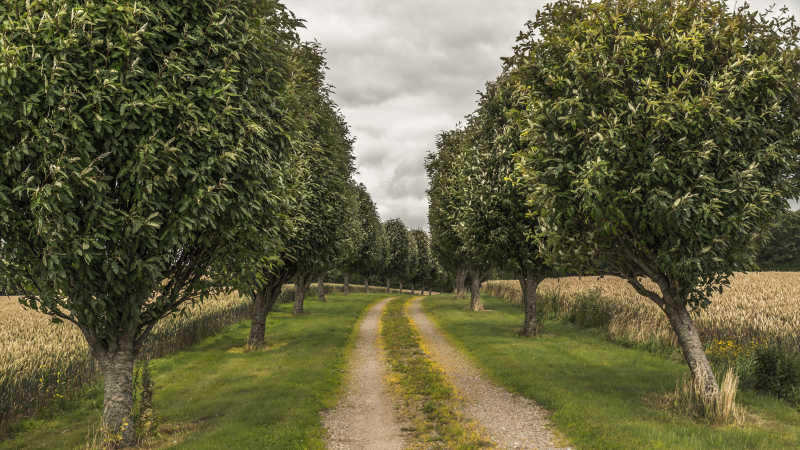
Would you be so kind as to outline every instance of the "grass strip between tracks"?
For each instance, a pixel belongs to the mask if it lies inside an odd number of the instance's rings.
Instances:
[[[478,426],[463,417],[457,410],[458,399],[454,390],[448,383],[442,370],[433,362],[425,351],[418,332],[407,315],[409,297],[405,296],[391,301],[385,310],[381,322],[381,337],[385,348],[390,370],[389,380],[391,385],[403,400],[403,419],[414,426],[412,448],[437,448],[460,449],[483,447],[490,447],[491,443],[482,438]]]

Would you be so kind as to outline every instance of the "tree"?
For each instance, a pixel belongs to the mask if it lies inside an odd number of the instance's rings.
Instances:
[[[520,152],[515,179],[529,188],[528,205],[540,219],[539,238],[550,259],[566,266],[601,270],[624,277],[640,293],[658,305],[669,319],[694,379],[706,401],[716,401],[718,385],[689,311],[708,306],[712,292],[724,290],[733,271],[753,269],[762,229],[787,207],[786,198],[797,198],[798,148],[800,108],[800,53],[797,46],[798,28],[785,13],[770,15],[750,11],[747,4],[731,12],[723,1],[607,0],[592,3],[562,0],[545,7],[521,34],[511,63],[521,82],[521,95],[528,108],[518,121],[527,146]],[[657,289],[642,282],[643,277],[653,281]]]
[[[436,254],[441,262],[454,268],[457,293],[463,290],[464,279],[468,277],[470,281],[469,287],[471,299],[470,306],[473,311],[481,311],[483,307],[480,297],[480,285],[487,275],[489,268],[488,252],[490,248],[483,239],[473,240],[469,237],[465,238],[464,211],[471,206],[465,203],[470,200],[469,191],[475,180],[465,174],[465,168],[468,164],[468,148],[471,144],[469,129],[461,128],[441,133],[437,140],[437,152],[428,156],[426,167],[430,179],[429,198],[429,221]]]
[[[387,261],[386,270],[387,286],[390,286],[392,280],[397,280],[402,293],[404,279],[408,270],[409,262],[409,257],[410,239],[405,224],[399,219],[391,219],[384,223],[387,239]]]
[[[419,282],[421,295],[424,294],[426,283],[429,289],[435,274],[434,260],[433,255],[431,250],[430,239],[427,233],[418,229],[410,230],[410,238],[415,241],[417,252],[417,257],[414,266],[415,269],[412,277],[412,281],[416,287]]]
[[[355,196],[357,200],[357,209],[352,216],[358,223],[352,227],[356,231],[351,232],[350,236],[359,236],[354,241],[354,249],[343,262],[342,267],[345,279],[346,293],[350,290],[347,288],[350,274],[361,274],[365,280],[365,288],[368,293],[369,277],[377,272],[382,262],[381,235],[382,231],[380,219],[376,207],[364,185],[359,183],[355,188]]]
[[[240,237],[230,245],[236,244],[236,260],[228,263],[235,275],[230,283],[241,292],[249,292],[253,301],[250,336],[247,347],[254,349],[264,346],[266,319],[277,301],[284,283],[295,278],[295,313],[301,313],[306,292],[313,276],[322,274],[338,255],[338,237],[347,214],[347,191],[353,169],[352,162],[352,143],[346,123],[330,97],[330,88],[326,83],[324,50],[316,43],[299,43],[293,48],[290,108],[292,120],[292,157],[288,169],[284,171],[285,184],[292,187],[292,196],[284,219],[288,224],[288,230],[281,238],[284,244],[279,252],[265,246],[274,236],[254,234]]]
[[[522,149],[519,130],[514,119],[519,115],[520,108],[514,95],[514,79],[508,74],[503,74],[495,82],[487,83],[485,91],[480,96],[477,110],[469,116],[465,133],[467,144],[462,147],[464,154],[459,176],[464,182],[464,200],[453,211],[453,221],[458,224],[456,230],[467,249],[466,253],[482,256],[492,266],[516,274],[522,291],[524,317],[521,335],[526,336],[536,335],[538,328],[536,317],[536,299],[538,284],[552,271],[545,263],[539,252],[539,244],[527,236],[539,226],[536,218],[525,205],[525,186],[512,181],[515,153]]]
[[[429,204],[428,219],[430,229],[432,252],[441,266],[447,271],[453,274],[455,281],[455,289],[457,298],[461,298],[464,292],[466,273],[463,257],[460,253],[461,242],[446,214],[457,202],[457,195],[459,191],[453,178],[449,174],[453,172],[455,155],[453,142],[458,142],[458,131],[446,131],[437,136],[436,144],[437,150],[426,155],[425,166],[429,181],[429,187],[427,191]]]
[[[411,293],[413,294],[414,289],[420,262],[419,255],[419,250],[417,241],[411,230],[407,230],[407,235],[408,249],[406,262],[404,272],[401,277],[401,293],[404,282],[405,283],[410,286]]]
[[[791,211],[783,215],[769,228],[770,236],[758,252],[757,262],[760,270],[796,270],[800,269],[800,211]]]
[[[321,111],[320,118],[312,129],[315,138],[309,184],[311,188],[307,199],[306,220],[303,225],[292,267],[295,277],[295,301],[294,314],[304,313],[303,305],[306,288],[314,274],[324,273],[336,262],[346,247],[348,241],[343,239],[342,232],[351,231],[344,226],[348,216],[354,211],[347,206],[352,203],[348,198],[354,170],[352,148],[353,141],[349,133],[349,129],[343,117],[331,99],[328,92],[324,91],[319,107]]]
[[[12,0],[0,6],[0,84],[5,95],[0,107],[0,229],[4,243],[0,276],[23,297],[24,305],[79,326],[104,375],[104,424],[108,433],[120,434],[125,445],[136,439],[131,422],[133,363],[154,325],[162,318],[200,301],[217,288],[208,277],[213,260],[224,257],[229,241],[244,229],[268,235],[276,230],[275,223],[250,220],[259,211],[280,211],[283,191],[280,172],[289,147],[283,102],[289,76],[289,55],[298,23],[280,3],[234,0],[227,2],[151,3],[146,7],[128,0],[87,3]]]
[[[274,222],[280,224],[279,232],[242,232],[229,242],[230,258],[218,261],[218,272],[215,276],[240,292],[249,294],[251,298],[251,327],[247,348],[256,349],[264,346],[266,321],[281,293],[283,285],[296,275],[298,266],[297,261],[314,242],[309,242],[309,236],[316,232],[314,220],[319,220],[320,215],[315,212],[315,188],[318,193],[322,188],[318,186],[319,174],[314,174],[315,165],[329,163],[325,158],[326,151],[320,149],[320,125],[335,115],[328,95],[329,89],[325,81],[325,63],[324,52],[318,44],[295,41],[290,53],[291,76],[287,89],[291,94],[286,97],[285,102],[290,121],[286,128],[290,135],[291,146],[288,158],[279,178],[289,189],[283,194],[282,211],[260,211],[253,219],[257,221]]]

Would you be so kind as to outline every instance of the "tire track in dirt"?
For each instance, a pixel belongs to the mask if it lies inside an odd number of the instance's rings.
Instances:
[[[417,328],[431,357],[444,371],[448,380],[463,400],[463,411],[464,416],[477,422],[501,449],[555,449],[555,437],[550,429],[546,411],[527,398],[512,393],[487,380],[475,366],[459,351],[448,342],[443,334],[422,309],[420,298],[414,298],[408,308],[408,313],[412,321]]]
[[[394,410],[394,400],[384,381],[387,371],[383,350],[378,343],[380,321],[382,312],[391,298],[387,298],[370,307],[360,325],[355,343],[348,366],[346,386],[346,390],[337,407],[325,413],[323,417],[323,422],[328,432],[326,445],[330,449],[347,449],[384,450],[403,449],[407,444]]]

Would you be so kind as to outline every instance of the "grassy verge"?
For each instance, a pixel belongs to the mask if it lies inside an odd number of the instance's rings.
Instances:
[[[308,305],[309,314],[292,318],[290,305],[282,305],[268,318],[267,349],[244,353],[243,347],[249,332],[249,321],[241,322],[187,350],[168,357],[152,360],[151,365],[155,386],[154,407],[160,423],[159,435],[150,446],[201,449],[273,448],[277,449],[324,448],[324,431],[320,419],[320,411],[334,406],[341,384],[347,350],[352,339],[353,327],[370,302],[386,296],[382,294],[352,294],[348,296],[331,295],[327,303],[314,302]],[[32,448],[39,449],[81,448],[92,434],[102,410],[102,389],[93,386],[85,396],[65,407],[19,423],[11,436],[3,436],[0,449]]]
[[[488,445],[481,438],[475,427],[456,412],[455,406],[456,398],[453,389],[447,382],[441,370],[436,367],[421,347],[419,335],[407,316],[406,309],[409,296],[397,298],[388,304],[381,321],[381,334],[391,371],[390,378],[391,384],[404,400],[404,418],[415,426],[414,435],[416,440],[411,447],[424,448],[472,449]]]
[[[536,401],[551,412],[554,426],[579,448],[685,448],[768,449],[800,447],[800,413],[781,401],[745,390],[737,397],[750,415],[744,426],[708,426],[671,413],[657,401],[673,390],[686,369],[683,362],[638,348],[625,347],[609,341],[604,330],[578,328],[566,322],[545,322],[542,336],[532,339],[518,338],[515,333],[521,322],[520,306],[510,305],[497,298],[485,297],[486,308],[494,311],[478,314],[467,312],[464,301],[449,295],[425,299],[424,306],[451,339],[476,361],[494,381]]]

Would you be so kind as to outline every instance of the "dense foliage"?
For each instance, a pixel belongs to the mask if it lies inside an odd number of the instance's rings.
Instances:
[[[411,242],[408,231],[404,223],[399,219],[390,219],[384,223],[384,227],[386,235],[387,247],[385,266],[385,274],[388,288],[392,281],[398,281],[402,290],[403,283],[407,280],[407,274],[410,270],[409,268],[412,261],[413,254],[416,253],[416,248],[411,249]]]
[[[770,236],[761,248],[757,257],[757,263],[760,270],[790,270],[795,271],[800,270],[800,211],[792,211],[782,215],[778,219],[769,229]]]
[[[385,231],[374,203],[363,185],[358,185],[359,208],[358,215],[364,235],[361,247],[357,249],[349,267],[354,272],[362,275],[366,281],[367,291],[369,279],[380,274],[385,257],[387,245]]]

